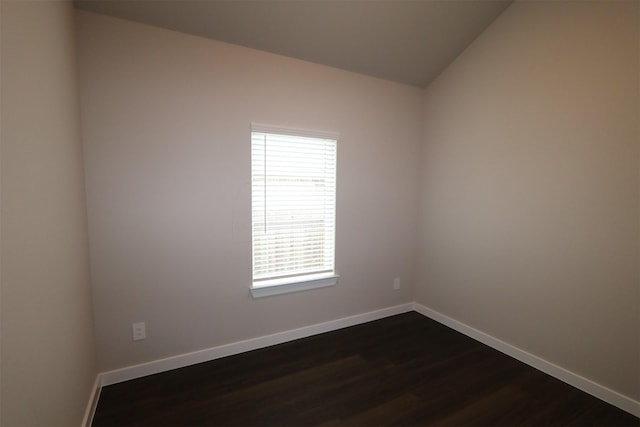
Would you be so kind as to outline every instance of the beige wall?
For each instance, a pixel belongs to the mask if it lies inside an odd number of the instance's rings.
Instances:
[[[516,2],[447,69],[426,91],[248,49],[84,12],[78,12],[81,96],[97,344],[103,371],[347,316],[416,299],[420,303],[634,399],[640,398],[640,276],[638,3],[632,2]],[[252,122],[339,132],[337,267],[342,277],[338,287],[255,300],[250,299],[249,126]],[[131,342],[131,322],[146,321],[148,339]],[[402,277],[402,291],[391,291],[393,277]],[[412,270],[418,253],[418,275]]]
[[[1,283],[1,422],[3,426],[58,425],[80,425],[97,372],[93,338],[82,159],[79,128],[73,11],[71,2],[49,1],[45,2],[1,1],[1,143],[2,264]]]
[[[420,303],[637,400],[640,396],[639,189],[639,2],[517,2],[508,9],[425,91],[425,138],[422,163],[419,266],[416,300]]]
[[[419,149],[422,129],[422,90],[407,86],[175,32],[84,12],[78,12],[82,117],[97,344],[100,367],[103,371],[326,321],[411,301],[416,235]],[[250,122],[338,132],[337,268],[341,277],[338,286],[254,300],[250,296]],[[146,321],[147,340],[132,342],[131,322]],[[393,277],[400,277],[404,286],[400,291],[392,291]]]

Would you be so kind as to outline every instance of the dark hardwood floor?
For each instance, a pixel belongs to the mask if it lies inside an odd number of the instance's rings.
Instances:
[[[103,388],[92,426],[236,426],[269,425],[303,426],[312,425],[418,425],[449,426],[477,425],[490,426],[532,425],[613,426],[640,426],[639,419],[545,374],[416,313],[412,312],[304,339],[109,386]]]

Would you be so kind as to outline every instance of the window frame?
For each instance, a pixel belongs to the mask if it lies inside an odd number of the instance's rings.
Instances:
[[[288,293],[333,286],[337,284],[339,276],[336,270],[336,249],[337,199],[337,143],[339,139],[339,134],[335,132],[328,132],[298,129],[262,124],[252,123],[250,131],[251,173],[251,279],[250,293],[253,297],[257,298]],[[254,245],[255,241],[254,232],[254,184],[253,180],[254,172],[254,152],[253,141],[254,133],[261,133],[288,136],[329,140],[334,140],[336,145],[335,162],[334,166],[336,186],[333,195],[334,200],[333,213],[333,267],[331,271],[304,273],[270,279],[254,280]]]

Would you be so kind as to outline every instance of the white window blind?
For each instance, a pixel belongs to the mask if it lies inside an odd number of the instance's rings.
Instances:
[[[275,130],[253,125],[251,137],[252,167],[252,207],[253,287],[266,286],[292,282],[334,273],[336,161],[337,138],[317,137],[302,132]]]

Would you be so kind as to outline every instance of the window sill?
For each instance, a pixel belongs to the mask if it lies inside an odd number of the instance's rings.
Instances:
[[[333,286],[337,284],[339,275],[333,273],[331,274],[313,275],[287,279],[286,281],[282,279],[262,282],[258,285],[251,285],[250,292],[253,298],[259,298],[276,295],[296,292],[320,288]]]

